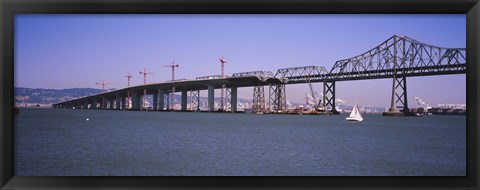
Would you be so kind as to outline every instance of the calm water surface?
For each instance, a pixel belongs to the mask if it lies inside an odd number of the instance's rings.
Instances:
[[[299,115],[268,115],[213,113],[145,112],[94,110],[49,109],[20,109],[15,122],[15,176],[141,176],[231,176],[361,176],[466,176],[466,116],[387,117],[376,115],[364,115],[364,122],[346,122],[345,115],[325,116]]]

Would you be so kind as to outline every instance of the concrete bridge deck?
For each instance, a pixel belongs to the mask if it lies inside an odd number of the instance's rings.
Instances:
[[[58,103],[51,106],[57,108],[99,109],[127,109],[138,110],[142,109],[140,102],[144,95],[153,95],[154,102],[152,108],[154,110],[162,110],[165,105],[165,96],[172,92],[174,88],[176,92],[181,92],[182,98],[181,104],[182,106],[181,111],[187,111],[187,93],[193,91],[208,90],[209,111],[214,111],[214,90],[224,87],[230,89],[231,105],[231,111],[235,112],[237,105],[236,96],[237,98],[237,88],[244,87],[249,87],[269,85],[273,84],[275,85],[287,83],[287,80],[283,79],[254,76],[242,76],[240,77],[235,77],[211,79],[184,80],[178,81],[173,81],[134,86],[116,90],[105,92]],[[126,100],[130,94],[132,103],[131,108],[128,108]]]

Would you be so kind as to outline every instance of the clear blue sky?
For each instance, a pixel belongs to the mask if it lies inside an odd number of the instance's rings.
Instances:
[[[200,76],[220,74],[220,65],[218,58],[222,55],[226,57],[225,74],[230,75],[237,72],[263,70],[275,72],[281,68],[313,65],[324,66],[329,70],[337,60],[353,57],[374,47],[395,34],[402,34],[426,43],[443,47],[462,48],[466,47],[466,15],[453,15],[448,15],[15,15],[15,86],[19,87],[60,89],[67,88],[102,88],[94,83],[104,80],[111,84],[106,88],[122,88],[127,86],[127,80],[124,76],[129,72],[133,74],[132,85],[143,84],[143,77],[137,72],[144,69],[156,73],[147,77],[147,83],[162,82],[171,79],[171,69],[163,66],[169,64],[173,60],[180,65],[175,74],[176,79],[186,78],[191,79]],[[407,79],[409,102],[410,107],[416,107],[414,96],[420,97],[432,105],[443,103],[466,103],[466,75],[444,75],[446,76],[414,77]],[[337,82],[337,97],[346,100],[349,105],[356,101],[361,105],[387,107],[391,97],[391,79]],[[304,102],[304,93],[309,91],[307,84],[287,85],[287,99],[291,102]],[[239,89],[239,98],[252,98],[252,88]],[[314,83],[315,91],[322,91],[322,83]],[[202,92],[202,96],[206,96],[206,92]]]

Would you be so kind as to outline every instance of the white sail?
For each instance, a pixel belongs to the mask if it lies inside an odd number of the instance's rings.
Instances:
[[[353,110],[352,111],[349,116],[351,118],[355,117],[358,113],[357,106],[354,106]]]
[[[349,117],[346,118],[346,120],[351,121],[362,121],[363,119],[363,117],[362,117],[360,112],[358,108],[358,105],[355,105],[352,111],[349,116]]]

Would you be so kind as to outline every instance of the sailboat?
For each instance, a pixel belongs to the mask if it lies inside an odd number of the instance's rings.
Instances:
[[[349,116],[349,117],[346,118],[346,120],[351,121],[362,121],[363,119],[363,118],[358,108],[358,105],[356,104],[353,109]]]

